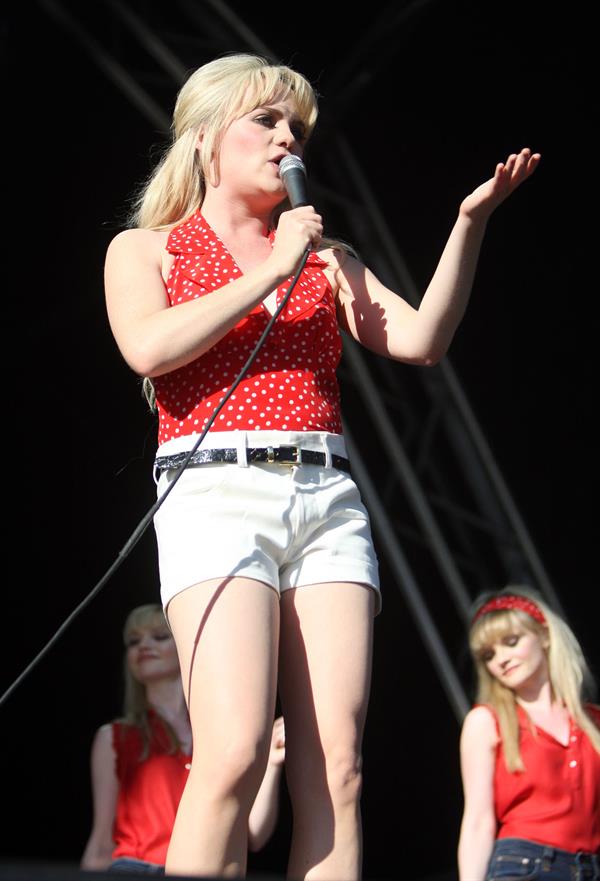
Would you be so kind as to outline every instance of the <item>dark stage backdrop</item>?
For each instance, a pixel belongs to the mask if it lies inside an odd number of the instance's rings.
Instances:
[[[502,7],[488,2],[419,3],[404,25],[365,42],[370,27],[401,4],[374,1],[351,11],[347,4],[293,5],[230,3],[269,47],[316,82],[328,111],[344,98],[343,87],[328,88],[350,55],[363,49],[364,86],[339,123],[355,149],[414,279],[426,286],[463,196],[493,172],[495,163],[526,144],[544,155],[538,173],[491,219],[470,308],[450,350],[452,360],[536,545],[597,674],[600,666],[594,605],[597,593],[596,436],[596,249],[586,231],[595,219],[596,140],[591,137],[592,92],[588,76],[588,8],[576,1],[558,10]],[[158,135],[41,5],[24,1],[3,18],[5,93],[5,266],[10,273],[3,297],[5,443],[4,478],[5,631],[1,690],[7,689],[101,578],[155,499],[150,469],[156,426],[141,400],[139,382],[125,366],[109,333],[103,302],[102,269],[106,246],[121,224],[132,189],[147,174]],[[90,828],[89,747],[96,727],[120,712],[121,623],[132,605],[158,599],[154,537],[149,529],[112,579],[67,629],[43,660],[0,707],[2,738],[0,770],[5,809],[0,859],[77,863]],[[384,611],[377,620],[373,691],[365,741],[365,877],[373,880],[452,878],[461,807],[457,723],[400,594],[383,566]],[[250,863],[254,872],[284,873],[290,816],[285,796],[281,824],[270,845]],[[453,654],[470,689],[462,635],[455,633]],[[132,3],[141,13],[152,4]]]

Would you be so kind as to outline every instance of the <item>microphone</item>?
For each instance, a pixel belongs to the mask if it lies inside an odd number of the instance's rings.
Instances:
[[[310,204],[307,197],[306,180],[306,172],[304,164],[298,156],[291,154],[284,157],[279,164],[279,175],[286,189],[291,206],[293,208]]]

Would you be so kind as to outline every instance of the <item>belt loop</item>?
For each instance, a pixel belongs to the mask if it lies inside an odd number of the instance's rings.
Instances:
[[[552,866],[551,864],[554,858],[555,854],[554,848],[548,846],[544,846],[542,857],[542,871],[547,872],[551,871]]]
[[[574,881],[583,881],[587,878],[594,879],[600,878],[600,874],[598,870],[600,865],[596,855],[578,851],[575,855],[575,863],[576,869],[574,877]],[[590,871],[588,873],[588,866]]]
[[[325,433],[322,436],[322,440],[323,446],[325,453],[325,468],[330,469],[332,468],[332,453],[329,445],[331,436]]]
[[[156,463],[154,463],[153,470],[152,475],[153,473],[153,478],[155,485],[159,486],[158,485],[162,471],[157,467]]]
[[[237,462],[238,466],[248,468],[247,451],[247,434],[245,430],[241,430],[235,434],[238,434],[237,443]]]

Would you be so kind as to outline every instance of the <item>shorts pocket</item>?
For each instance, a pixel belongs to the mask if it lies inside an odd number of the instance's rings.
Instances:
[[[532,881],[541,877],[540,866],[540,862],[533,858],[521,856],[517,853],[503,853],[493,857],[486,877],[486,881]]]
[[[233,471],[239,471],[239,467],[235,464],[213,463],[208,463],[201,465],[187,466],[177,481],[177,485],[173,490],[174,494],[180,496],[189,496],[202,495],[216,490],[223,486]],[[162,473],[157,486],[158,496],[162,495],[178,477],[180,469],[167,469]]]

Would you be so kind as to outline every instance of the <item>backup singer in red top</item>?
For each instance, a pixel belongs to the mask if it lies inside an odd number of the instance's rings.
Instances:
[[[185,703],[175,643],[159,604],[147,604],[134,608],[127,616],[123,630],[125,647],[124,670],[125,689],[123,717],[100,727],[94,737],[91,752],[91,774],[94,822],[81,859],[81,868],[90,871],[107,870],[112,873],[162,874],[177,808],[191,767],[192,753],[191,727]],[[278,817],[280,780],[285,754],[284,719],[280,717],[274,721],[267,769],[249,816],[248,840],[250,850],[260,850],[273,833]]]
[[[461,736],[461,762],[465,801],[458,853],[461,881],[491,881],[516,878],[543,878],[552,881],[599,881],[600,869],[600,706],[583,702],[584,690],[592,691],[593,683],[578,641],[566,623],[531,588],[515,587],[480,598],[470,630],[470,645],[478,675],[478,704],[466,715]]]
[[[208,424],[211,428],[155,516],[162,600],[178,649],[196,749],[167,856],[167,873],[244,876],[248,814],[267,761],[277,685],[286,725],[286,776],[293,809],[293,829],[288,870],[291,878],[358,879],[361,873],[361,749],[370,684],[373,618],[380,608],[379,572],[367,514],[352,476],[343,437],[336,369],[341,352],[340,325],[368,348],[395,360],[426,366],[443,358],[467,306],[484,232],[492,211],[536,170],[540,157],[526,148],[509,156],[461,205],[441,258],[418,308],[384,286],[347,248],[324,238],[322,217],[311,204],[290,209],[278,164],[289,154],[300,157],[317,120],[317,101],[309,81],[291,69],[245,54],[220,57],[195,71],[180,90],[174,111],[173,142],[141,193],[132,226],[112,239],[106,258],[106,295],[110,325],[124,358],[155,395],[160,420],[156,469],[160,497],[179,475],[177,470]],[[213,418],[282,299],[308,248],[310,255],[289,300],[244,379]]]

